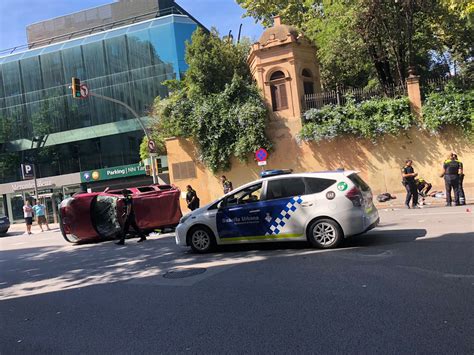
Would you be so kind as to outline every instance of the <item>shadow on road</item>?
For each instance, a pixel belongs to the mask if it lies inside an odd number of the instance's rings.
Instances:
[[[128,281],[134,278],[153,277],[161,275],[167,270],[185,267],[191,267],[196,264],[224,264],[229,265],[261,261],[271,258],[297,256],[303,254],[321,252],[310,247],[307,242],[270,243],[233,245],[221,246],[213,253],[202,255],[190,253],[189,249],[174,245],[173,236],[163,236],[158,239],[151,238],[147,242],[140,244],[130,241],[123,247],[115,246],[112,241],[96,244],[56,247],[45,247],[3,251],[0,266],[4,280],[0,285],[0,296],[9,298],[34,294],[115,282]],[[333,250],[324,250],[324,256],[343,250],[350,253],[356,253],[362,248],[364,249],[402,243],[409,243],[427,234],[425,229],[399,229],[375,231],[365,235],[352,238],[344,242],[341,248]]]
[[[50,353],[64,353],[73,349],[79,353],[147,353],[155,351],[174,353],[233,353],[228,350],[256,349],[263,339],[276,346],[264,352],[292,349],[305,353],[354,352],[355,346],[360,346],[356,352],[377,353],[384,345],[395,353],[404,353],[423,348],[428,353],[469,353],[469,316],[460,312],[469,307],[468,291],[472,288],[472,244],[474,233],[449,233],[436,238],[421,238],[427,234],[423,229],[374,230],[369,234],[353,238],[340,249],[321,252],[312,249],[305,243],[288,243],[228,246],[208,255],[189,254],[188,249],[175,246],[171,237],[152,239],[142,244],[131,243],[123,248],[110,243],[76,246],[34,248],[2,252],[0,294],[6,298],[0,305],[0,310],[7,314],[4,329],[8,337],[4,343],[9,353],[39,353],[38,349],[54,349]],[[167,270],[178,268],[200,267],[207,269],[203,275],[209,275],[190,288],[162,286],[159,281]],[[314,339],[315,336],[326,341],[304,343],[305,339]],[[175,333],[187,335],[185,340],[177,339]],[[124,334],[124,327],[116,324],[125,324],[130,332]],[[257,332],[269,328],[269,334]],[[22,333],[22,343],[16,343]],[[445,341],[454,338],[453,344]],[[44,335],[46,331],[56,336]],[[341,331],[348,336],[340,337]]]

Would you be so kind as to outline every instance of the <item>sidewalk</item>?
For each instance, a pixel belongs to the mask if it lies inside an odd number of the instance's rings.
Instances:
[[[20,234],[21,232],[25,233],[26,231],[26,227],[25,223],[17,223],[15,224],[11,224],[11,225],[8,232],[10,233],[14,232],[12,233]],[[31,230],[33,234],[41,233],[41,230],[37,223],[33,223],[32,228]],[[50,223],[49,226],[52,231],[59,231],[59,224]],[[46,231],[47,230],[44,226],[44,230]]]
[[[405,208],[405,203],[406,193],[391,194],[397,197],[393,199],[386,202],[378,202],[376,199],[377,195],[374,194],[373,198],[375,206],[378,208]],[[443,206],[446,204],[446,200],[444,198],[440,198],[426,197],[425,200],[425,204],[428,206]]]
[[[379,209],[405,208],[405,203],[406,193],[399,193],[397,194],[391,194],[397,197],[396,198],[386,202],[378,202],[376,199],[376,195],[373,196],[375,206]],[[441,207],[445,206],[446,202],[445,198],[425,197],[425,207]],[[466,207],[471,208],[469,207],[473,204],[468,202]]]

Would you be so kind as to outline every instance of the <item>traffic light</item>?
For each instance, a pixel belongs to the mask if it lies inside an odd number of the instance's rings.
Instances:
[[[72,77],[72,96],[75,98],[81,98],[80,81],[80,79],[78,78]]]
[[[149,165],[145,165],[145,171],[147,176],[151,176],[152,175],[151,170],[151,166]]]

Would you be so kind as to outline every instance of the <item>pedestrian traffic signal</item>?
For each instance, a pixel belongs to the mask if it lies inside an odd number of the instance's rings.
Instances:
[[[75,98],[81,98],[81,94],[80,85],[81,85],[80,80],[79,78],[72,77],[72,96]]]
[[[151,176],[152,175],[151,170],[151,166],[149,165],[145,165],[145,171],[147,176]]]

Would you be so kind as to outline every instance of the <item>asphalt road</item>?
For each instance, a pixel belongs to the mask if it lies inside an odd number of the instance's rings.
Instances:
[[[77,246],[65,243],[57,231],[30,236],[18,235],[1,238],[0,275],[0,354],[85,353],[207,353],[380,353],[473,354],[474,347],[474,215],[462,207],[410,210],[380,211],[382,226],[367,234],[347,241],[341,249],[326,251],[314,250],[304,243],[229,246],[207,255],[197,255],[175,245],[172,235],[153,237],[141,245],[130,239],[124,248],[110,242]]]

